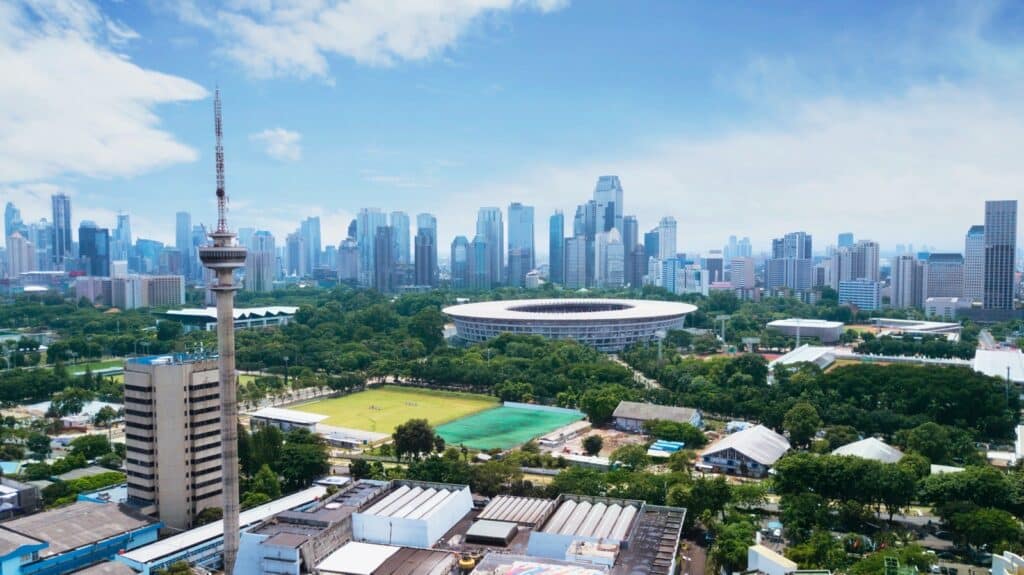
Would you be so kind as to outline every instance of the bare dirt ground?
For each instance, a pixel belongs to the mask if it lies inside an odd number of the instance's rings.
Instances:
[[[618,448],[627,445],[643,443],[649,440],[648,436],[637,434],[631,434],[612,429],[594,429],[586,434],[569,440],[560,446],[553,449],[547,450],[556,453],[570,453],[582,455],[585,454],[582,443],[585,438],[590,435],[598,435],[602,437],[603,444],[600,456],[607,457]]]

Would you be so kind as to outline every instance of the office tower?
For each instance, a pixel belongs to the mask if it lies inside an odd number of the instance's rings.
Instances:
[[[381,226],[376,229],[374,252],[374,276],[373,287],[383,293],[393,293],[395,288],[394,277],[394,269],[397,264],[395,250],[396,244],[394,236],[394,229],[390,226]]]
[[[1015,256],[1017,219],[1017,200],[1004,201],[986,201],[984,230],[985,238],[984,271],[984,288],[983,305],[985,309],[1013,310]]]
[[[83,220],[79,229],[79,251],[86,275],[98,277],[109,277],[110,263],[110,251],[109,230],[105,228],[99,228],[93,221]]]
[[[634,289],[640,289],[643,284],[643,278],[647,271],[647,263],[648,259],[643,246],[638,244],[626,257],[628,263],[626,281],[629,286]]]
[[[434,287],[438,286],[438,265],[437,220],[432,214],[426,213],[417,214],[417,234],[415,242],[415,284],[420,285],[428,285]]]
[[[595,205],[595,234],[608,231],[614,228],[622,232],[623,228],[623,190],[618,176],[601,176],[596,183],[593,198]]]
[[[534,253],[534,207],[515,202],[508,206],[508,284],[517,287],[524,287],[526,274],[535,268]]]
[[[234,283],[234,271],[245,264],[246,248],[234,245],[234,234],[229,230],[226,217],[227,205],[224,176],[224,159],[221,128],[221,105],[218,89],[215,93],[214,106],[215,110],[216,160],[218,220],[216,230],[209,235],[213,245],[205,245],[198,251],[201,262],[217,276],[209,288],[216,299],[218,344],[218,373],[220,396],[220,409],[223,491],[223,524],[224,570],[227,575],[233,575],[239,540],[238,421],[237,388],[238,382],[235,370],[234,296],[239,287]]]
[[[880,309],[881,305],[881,300],[880,283],[866,278],[851,280],[840,281],[838,293],[838,304],[848,304],[856,306],[859,310],[872,311]]]
[[[286,238],[286,271],[287,275],[298,277],[302,277],[307,266],[306,258],[309,253],[305,245],[305,239],[300,232],[295,232],[290,234]]]
[[[125,278],[128,274],[128,266],[126,260],[111,260],[110,262],[109,277],[114,278]]]
[[[476,230],[477,236],[482,236],[482,240],[486,245],[488,252],[488,267],[487,278],[490,283],[489,287],[500,285],[504,276],[504,267],[505,263],[503,246],[505,245],[504,236],[504,225],[501,209],[496,207],[484,207],[479,209]],[[473,242],[477,242],[476,237]]]
[[[184,261],[180,251],[175,248],[162,247],[158,255],[158,260],[155,268],[158,273],[169,274],[179,274],[184,276]]]
[[[624,251],[624,284],[636,286],[631,281],[635,274],[633,266],[635,258],[632,255],[639,244],[639,229],[638,222],[635,216],[623,216],[621,233]]]
[[[8,265],[8,276],[11,278],[17,278],[19,274],[37,270],[37,264],[34,246],[19,231],[15,231],[11,235],[7,237],[6,246]]]
[[[351,220],[348,226],[347,231],[347,238],[357,239],[358,235],[358,218]]]
[[[710,250],[708,254],[705,258],[702,267],[708,272],[708,282],[724,282],[724,262],[722,250]]]
[[[469,260],[470,244],[466,237],[461,235],[455,237],[451,243],[449,264],[450,268],[451,282],[451,287],[456,290],[467,289],[469,286]]]
[[[602,274],[601,279],[603,287],[616,288],[624,286],[626,282],[625,273],[625,252],[619,229],[613,228],[609,231],[598,235],[602,240]]]
[[[493,269],[493,252],[488,244],[486,236],[478,233],[469,245],[467,263],[468,288],[476,290],[490,289],[493,285],[492,273]]]
[[[159,269],[160,255],[164,248],[163,242],[141,238],[136,241],[136,251],[139,257],[139,264],[138,271],[145,273],[154,273]]]
[[[966,300],[981,302],[984,297],[984,266],[985,244],[985,229],[983,225],[973,225],[968,231],[965,238],[964,267],[964,291],[963,296]]]
[[[128,310],[141,308],[146,306],[143,288],[144,280],[142,276],[134,275],[130,276],[113,277],[109,280],[111,287],[110,291],[111,299],[111,306],[123,310]]]
[[[205,279],[204,268],[200,260],[200,256],[199,252],[200,248],[209,244],[208,235],[205,224],[193,225],[191,235],[191,244],[188,251],[182,254],[183,259],[187,261],[187,267],[192,277],[187,279],[197,281]]]
[[[923,300],[933,297],[948,297],[959,298],[963,296],[964,276],[964,260],[962,255],[957,253],[930,253],[926,265]]]
[[[587,287],[587,240],[583,235],[565,239],[564,262],[565,262],[564,279],[564,287],[568,289],[578,289]]]
[[[564,215],[561,210],[557,210],[549,217],[549,280],[553,283],[560,284],[564,284],[564,250],[565,246],[564,229],[565,224]]]
[[[9,238],[14,232],[19,231],[22,223],[20,210],[11,202],[6,203],[4,215],[4,239]]]
[[[812,285],[811,269],[812,265],[812,236],[803,232],[793,232],[772,241],[772,255],[766,266],[766,285],[769,290],[784,289],[799,291],[808,291]]]
[[[302,259],[303,265],[301,272],[296,275],[312,277],[314,269],[320,266],[320,259],[322,247],[321,240],[320,217],[309,217],[301,222],[299,232],[302,237],[305,252]]]
[[[183,271],[181,272],[189,278],[192,271],[187,268],[191,260],[192,244],[192,226],[190,213],[182,211],[176,213],[175,234],[175,247],[181,255]]]
[[[253,241],[253,238],[257,230],[251,227],[238,228],[238,245],[251,249]]]
[[[675,258],[677,254],[676,233],[676,222],[674,218],[669,216],[661,218],[658,228],[659,243],[658,258],[663,260],[666,259]]]
[[[218,361],[199,358],[185,358],[177,356],[135,358],[126,362],[124,376],[126,465],[128,500],[146,513],[158,516],[168,527],[181,530],[193,527],[196,517],[203,509],[220,506],[222,493],[221,424]]]
[[[880,277],[879,266],[879,247],[878,243],[868,240],[861,240],[856,242],[851,249],[853,257],[852,262],[852,269],[853,277],[849,279],[868,279],[874,281],[878,281]]]
[[[652,260],[652,264],[655,268],[654,273],[656,286],[661,287],[671,293],[680,293],[677,289],[677,281],[682,266],[678,258],[673,257],[666,259]]]
[[[905,254],[895,257],[892,261],[891,276],[891,294],[890,303],[893,308],[919,308],[923,306],[924,284],[924,264],[911,254]]]
[[[394,253],[397,264],[410,264],[412,261],[410,250],[410,218],[405,212],[399,211],[393,211],[390,215],[390,225],[392,228],[393,240],[395,243]]]
[[[117,219],[117,224],[113,236],[111,254],[112,259],[123,260],[128,259],[132,243],[132,234],[129,214],[118,214]]]
[[[73,257],[72,246],[71,201],[66,194],[56,194],[51,197],[53,234],[52,249],[51,255],[56,269],[63,270],[66,260]]]
[[[155,275],[153,276],[143,276],[144,305],[151,307],[172,307],[185,305],[185,278],[180,275]]]
[[[245,290],[256,292],[269,292],[273,290],[273,283],[276,277],[276,249],[274,236],[268,231],[260,230],[251,235],[247,254],[246,267]]]
[[[655,228],[644,234],[644,252],[647,260],[659,258],[660,241],[658,228]]]
[[[377,208],[364,208],[359,211],[357,218],[356,240],[359,247],[360,275],[359,280],[360,286],[368,287],[373,285],[374,273],[374,248],[377,229],[387,225],[387,215]]]
[[[854,233],[849,232],[838,234],[837,243],[837,247],[841,248],[854,246]]]
[[[352,238],[347,238],[340,243],[338,250],[337,263],[338,278],[341,282],[352,284],[358,283],[360,267],[359,256],[360,258],[358,243]]]
[[[736,289],[748,290],[756,287],[755,280],[755,266],[753,258],[749,257],[735,257],[730,262],[730,281],[733,288]]]
[[[40,270],[49,271],[53,269],[53,265],[51,253],[52,251],[53,232],[52,227],[45,218],[37,222],[25,226],[23,222],[18,221],[15,225],[16,229],[31,242],[35,252],[35,269]]]

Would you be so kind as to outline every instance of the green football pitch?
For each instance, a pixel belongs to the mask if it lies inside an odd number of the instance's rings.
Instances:
[[[436,431],[450,445],[463,445],[470,448],[483,450],[512,448],[574,422],[583,419],[583,414],[570,410],[554,410],[522,406],[506,405],[464,417],[439,426]]]
[[[431,425],[436,426],[465,416],[496,407],[499,403],[497,399],[489,396],[394,386],[381,386],[346,396],[317,401],[288,408],[327,416],[323,423],[334,426],[364,430],[390,434],[397,426],[410,419],[417,418],[426,419]]]

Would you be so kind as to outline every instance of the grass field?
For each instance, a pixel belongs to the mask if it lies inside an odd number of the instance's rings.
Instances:
[[[581,413],[567,410],[557,411],[534,409],[526,407],[504,406],[467,416],[438,427],[436,432],[452,445],[464,445],[469,448],[485,450],[494,449],[508,449],[519,445],[583,418]]]
[[[69,372],[74,375],[84,374],[88,370],[92,370],[93,372],[114,367],[122,367],[125,360],[123,357],[118,359],[113,359],[73,364],[68,367]]]
[[[391,433],[396,426],[412,418],[423,418],[435,426],[497,406],[499,401],[495,398],[481,395],[409,388],[394,386],[383,386],[346,396],[317,401],[289,408],[300,411],[328,416],[324,423],[328,425],[386,433]]]

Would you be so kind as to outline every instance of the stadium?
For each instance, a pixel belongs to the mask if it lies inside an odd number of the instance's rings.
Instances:
[[[654,340],[660,330],[678,329],[683,326],[686,314],[696,311],[696,306],[682,303],[646,300],[620,299],[539,299],[478,302],[447,307],[442,311],[454,321],[457,338],[470,343],[483,342],[502,333],[531,334],[557,339],[572,339],[605,352],[619,351],[636,342]]]

